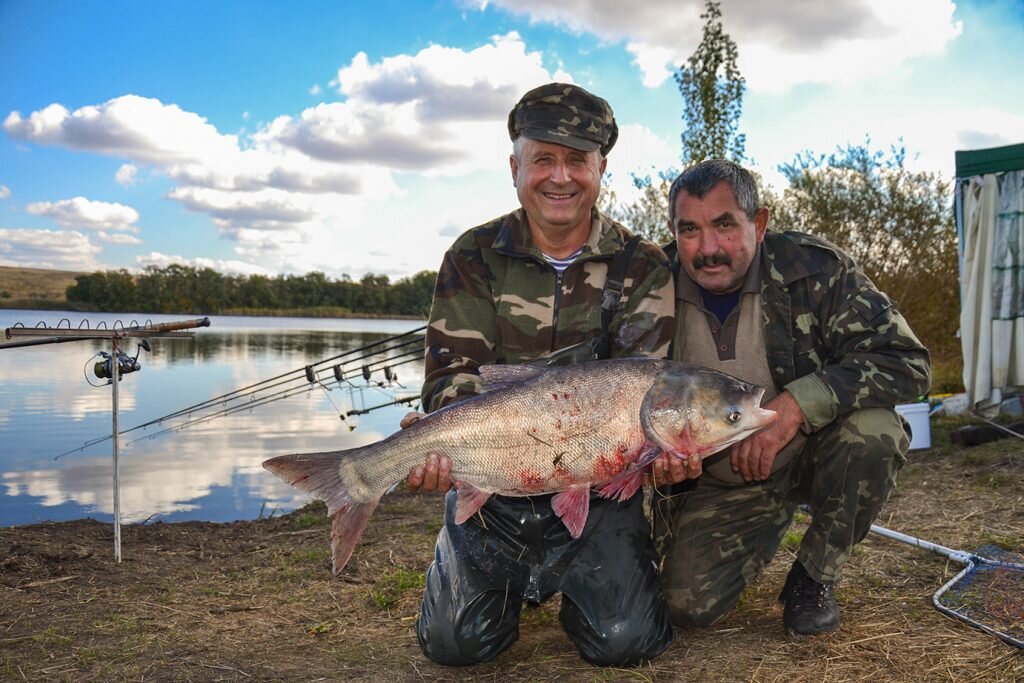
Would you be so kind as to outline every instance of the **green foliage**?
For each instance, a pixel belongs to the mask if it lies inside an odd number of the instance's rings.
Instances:
[[[686,165],[714,158],[727,158],[740,163],[745,157],[745,136],[737,131],[746,83],[736,64],[738,53],[737,45],[723,29],[721,8],[719,0],[705,0],[705,12],[700,16],[704,21],[702,40],[685,65],[679,68],[675,79],[684,102],[682,145],[682,161]]]
[[[951,364],[960,361],[960,346],[955,334],[959,324],[959,307],[957,237],[950,186],[938,173],[909,171],[905,165],[906,150],[895,146],[887,153],[870,150],[870,140],[863,145],[844,147],[829,155],[798,154],[793,162],[779,167],[790,183],[774,209],[772,227],[814,233],[836,243],[854,258],[873,282],[893,299],[914,330],[929,349],[935,362]],[[935,390],[956,388],[934,386]]]
[[[376,582],[371,592],[371,599],[379,608],[384,609],[397,602],[404,592],[408,590],[422,591],[425,586],[425,573],[411,571],[398,567],[393,571],[386,574]]]
[[[336,280],[329,279],[323,272],[312,272],[302,276],[284,275],[271,278],[263,275],[241,276],[224,275],[209,268],[198,269],[180,264],[174,264],[161,268],[149,266],[137,277],[126,270],[100,272],[78,275],[66,293],[69,302],[91,306],[103,311],[139,311],[159,313],[200,313],[213,314],[242,309],[270,311],[279,310],[325,310],[374,315],[400,315],[426,317],[429,312],[436,272],[424,271],[392,283],[386,275],[366,274],[358,284],[346,276]]]
[[[294,516],[292,523],[294,528],[299,530],[319,526],[325,525],[328,518],[322,514],[315,512],[302,512]]]
[[[648,175],[643,177],[633,176],[634,184],[640,192],[639,198],[628,204],[619,204],[613,191],[604,191],[600,197],[598,205],[602,212],[621,223],[633,232],[639,234],[657,244],[663,245],[672,241],[674,236],[668,225],[668,193],[671,183],[679,172],[674,169],[667,169],[657,173],[657,180]]]

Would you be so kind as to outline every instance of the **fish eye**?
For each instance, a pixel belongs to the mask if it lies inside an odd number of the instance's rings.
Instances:
[[[739,421],[742,416],[742,412],[736,407],[731,407],[726,417],[727,422],[733,424]]]

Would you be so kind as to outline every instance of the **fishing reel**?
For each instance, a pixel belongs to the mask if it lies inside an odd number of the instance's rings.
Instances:
[[[141,339],[136,353],[133,358],[123,351],[118,351],[115,355],[101,351],[98,354],[101,359],[94,364],[93,370],[97,378],[110,380],[113,376],[113,363],[115,356],[117,362],[119,379],[125,375],[141,370],[141,364],[137,361],[142,350],[149,352],[152,350],[150,342],[146,339]]]

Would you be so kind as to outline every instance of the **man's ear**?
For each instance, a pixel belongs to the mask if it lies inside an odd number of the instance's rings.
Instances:
[[[518,172],[518,161],[514,153],[509,156],[510,169],[512,176],[513,182],[513,186],[516,187],[516,183]]]
[[[766,207],[762,207],[757,210],[754,220],[756,231],[756,240],[759,244],[762,241],[768,225],[770,217],[769,211]]]

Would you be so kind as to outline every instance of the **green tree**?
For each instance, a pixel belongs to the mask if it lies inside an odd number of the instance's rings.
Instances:
[[[848,146],[828,155],[804,152],[780,168],[790,184],[774,207],[773,227],[813,233],[834,242],[854,258],[873,282],[891,297],[930,351],[936,364],[936,388],[956,388],[960,372],[960,346],[955,334],[959,323],[959,306],[957,237],[950,184],[935,172],[912,172],[905,166],[906,154],[904,147],[892,147],[888,153],[870,150],[870,140],[863,145]]]
[[[713,158],[727,158],[740,163],[745,157],[745,135],[738,132],[745,86],[745,81],[736,64],[738,54],[737,45],[724,30],[719,0],[705,0],[705,12],[700,16],[704,21],[702,40],[695,51],[674,76],[684,103],[682,145],[682,162],[686,165]]]
[[[746,83],[736,64],[738,53],[737,45],[724,30],[719,0],[706,0],[705,5],[702,40],[685,64],[679,67],[675,77],[684,106],[681,159],[685,167],[709,158],[728,158],[741,163],[745,157],[745,135],[738,132]],[[670,242],[675,237],[668,224],[668,191],[679,170],[670,168],[644,176],[633,175],[633,181],[640,193],[637,199],[625,205],[618,204],[613,192],[605,192],[600,205],[602,210],[634,231],[659,244]]]
[[[627,204],[618,204],[614,191],[606,190],[600,195],[598,204],[601,211],[628,227],[632,231],[658,244],[665,244],[673,240],[674,236],[668,224],[668,193],[671,183],[678,174],[676,169],[667,169],[656,173],[656,179],[650,175],[642,176],[633,175],[633,181],[640,194],[637,199]]]

